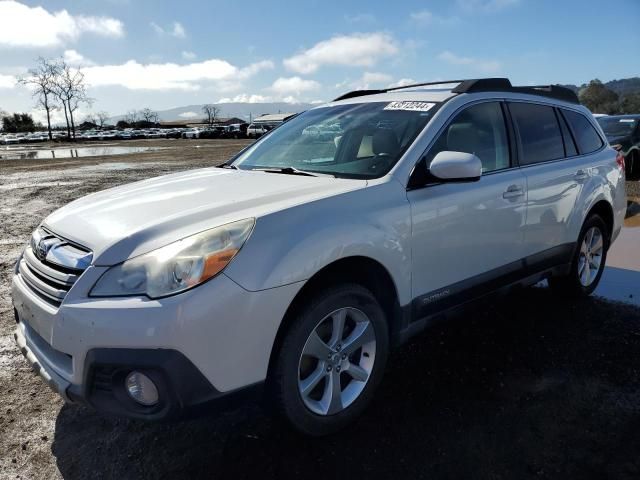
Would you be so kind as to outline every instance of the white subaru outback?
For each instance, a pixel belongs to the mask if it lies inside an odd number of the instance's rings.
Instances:
[[[12,288],[17,324],[15,338],[25,357],[66,401],[88,404],[100,411],[143,419],[159,419],[238,400],[250,393],[261,392],[284,418],[302,432],[318,436],[342,428],[363,411],[381,380],[390,347],[400,344],[451,308],[487,294],[548,279],[551,286],[569,294],[588,295],[597,287],[609,247],[620,231],[625,212],[624,161],[606,142],[602,130],[572,92],[560,87],[515,87],[506,79],[481,79],[352,92],[298,116],[261,138],[223,166],[168,175],[92,194],[55,211],[37,228],[17,264]]]

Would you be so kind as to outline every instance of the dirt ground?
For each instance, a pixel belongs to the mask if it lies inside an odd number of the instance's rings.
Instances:
[[[0,163],[0,478],[228,478],[232,479],[331,478],[438,478],[519,479],[523,478],[640,479],[640,308],[593,297],[579,302],[557,299],[545,288],[526,289],[500,301],[484,300],[450,321],[435,325],[392,355],[384,381],[372,405],[354,427],[327,439],[310,439],[296,435],[263,413],[257,405],[180,423],[154,424],[105,417],[85,408],[64,404],[28,366],[13,343],[14,318],[8,291],[14,262],[33,228],[52,210],[78,197],[97,190],[169,172],[221,163],[248,142],[231,140],[185,141],[127,141],[126,145],[168,146],[167,150],[102,158],[12,162]]]

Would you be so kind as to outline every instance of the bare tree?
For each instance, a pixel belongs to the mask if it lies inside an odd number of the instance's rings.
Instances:
[[[63,104],[65,111],[65,117],[67,120],[67,127],[68,135],[72,134],[75,139],[75,130],[74,113],[82,103],[91,105],[92,101],[87,95],[84,74],[80,69],[71,67],[62,59],[57,62],[57,74],[55,78],[55,93]]]
[[[124,121],[125,119],[125,122],[131,125],[135,123],[139,120],[139,115],[138,111],[134,110],[130,110],[125,116]]]
[[[220,109],[216,106],[212,104],[207,104],[202,106],[202,111],[206,116],[205,121],[211,125],[211,124],[215,123],[220,113]]]
[[[45,110],[47,119],[47,128],[49,140],[52,140],[51,119],[51,111],[59,108],[55,103],[55,81],[58,74],[56,63],[39,56],[36,62],[36,67],[30,69],[24,77],[19,78],[18,83],[33,88],[33,96],[36,100],[37,105],[41,107]]]
[[[84,119],[84,122],[93,123],[91,124],[97,125],[97,121],[95,115],[92,113],[90,113],[86,115]]]
[[[110,117],[109,113],[105,111],[101,111],[96,114],[96,118],[101,129],[103,128],[107,121]]]
[[[158,123],[158,116],[157,112],[154,111],[149,108],[144,108],[144,109],[139,112],[139,113],[141,117],[144,122],[153,123]]]

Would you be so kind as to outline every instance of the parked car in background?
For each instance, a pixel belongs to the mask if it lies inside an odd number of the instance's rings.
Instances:
[[[268,132],[270,129],[267,125],[253,124],[253,123],[248,126],[246,133],[247,137],[252,138],[258,138]]]
[[[609,145],[593,117],[571,90],[560,87],[515,87],[505,78],[418,84],[372,92],[355,91],[294,117],[248,147],[223,166],[178,173],[98,192],[76,200],[52,213],[37,227],[16,265],[12,283],[16,342],[30,364],[64,399],[116,415],[156,421],[262,392],[281,417],[309,436],[327,434],[348,426],[369,404],[381,380],[390,348],[406,341],[454,307],[488,294],[536,284],[544,279],[561,295],[586,296],[593,292],[601,279],[609,247],[621,231],[627,206],[623,157]],[[412,378],[402,388],[412,389]]]
[[[596,118],[602,128],[610,144],[624,156],[625,160],[627,176],[632,177],[640,176],[640,114],[635,115],[617,115],[607,116]]]
[[[182,132],[182,138],[187,139],[195,139],[200,138],[201,133],[204,129],[196,128],[192,128]]]

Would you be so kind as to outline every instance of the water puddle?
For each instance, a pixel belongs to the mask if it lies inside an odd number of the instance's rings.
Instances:
[[[640,306],[640,198],[631,197],[628,201],[627,213],[622,231],[608,252],[607,264],[600,283],[595,292],[596,295],[612,300],[628,303]]]
[[[89,147],[45,149],[22,149],[6,148],[0,149],[0,160],[20,160],[43,159],[80,158],[100,156],[107,156],[128,154],[141,153],[162,150],[168,147],[146,147],[124,146],[93,146]]]

